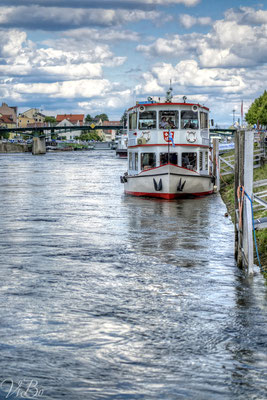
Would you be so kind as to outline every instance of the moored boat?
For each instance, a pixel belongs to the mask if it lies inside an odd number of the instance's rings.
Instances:
[[[122,133],[118,140],[118,144],[116,150],[116,156],[120,158],[127,158],[127,149],[128,137],[127,132],[123,132],[125,133]]]
[[[182,103],[172,102],[172,88],[167,91],[165,102],[156,101],[149,97],[147,102],[139,102],[127,111],[128,157],[128,170],[121,178],[125,193],[130,195],[156,197],[167,199],[189,196],[201,196],[213,193],[214,189],[214,178],[210,171],[209,136],[209,109],[202,105],[194,103],[187,103],[184,95]]]

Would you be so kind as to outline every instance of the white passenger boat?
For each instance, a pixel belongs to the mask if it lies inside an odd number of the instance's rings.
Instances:
[[[214,187],[214,179],[210,171],[209,138],[209,109],[202,105],[194,103],[188,103],[184,95],[182,103],[172,102],[172,87],[167,91],[166,102],[156,101],[149,97],[147,102],[139,102],[127,111],[128,155],[128,171],[121,178],[125,193],[130,195],[155,197],[167,199],[190,196],[201,196],[213,193]]]
[[[123,132],[119,138],[118,141],[118,145],[116,151],[116,156],[120,158],[127,158],[127,149],[128,137],[127,132]]]

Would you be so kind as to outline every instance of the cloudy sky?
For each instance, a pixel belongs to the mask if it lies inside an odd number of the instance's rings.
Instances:
[[[255,0],[98,0],[0,0],[0,101],[19,106],[19,113],[34,106],[47,115],[55,115],[59,113],[82,113],[94,115],[105,112],[111,121],[120,119],[124,111],[137,100],[144,100],[149,96],[164,96],[171,79],[175,100],[180,101],[185,94],[188,99],[205,105],[211,109],[211,117],[219,124],[231,124],[234,108],[236,119],[240,116],[240,104],[243,99],[245,112],[255,98],[262,94],[267,87],[267,9],[266,0],[259,3]]]

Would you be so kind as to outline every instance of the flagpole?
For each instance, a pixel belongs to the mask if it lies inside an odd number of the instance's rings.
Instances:
[[[168,165],[169,163],[169,149],[170,135],[170,127],[168,130]]]

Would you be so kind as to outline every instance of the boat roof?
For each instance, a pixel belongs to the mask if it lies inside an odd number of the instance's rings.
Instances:
[[[188,103],[183,102],[179,103],[169,102],[136,102],[138,103],[134,106],[129,108],[128,111],[139,108],[140,106],[151,107],[155,107],[170,106],[192,106],[196,105],[196,106],[206,110],[209,111],[209,108],[198,103]]]

